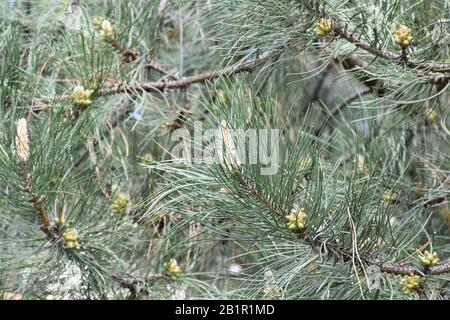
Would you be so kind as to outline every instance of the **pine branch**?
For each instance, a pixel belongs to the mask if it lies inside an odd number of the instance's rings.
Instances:
[[[165,70],[164,69],[164,65],[156,62],[152,60],[146,62],[144,66],[145,68],[156,71],[162,75],[166,78],[170,78],[172,80],[178,80],[180,79],[178,75],[170,73]]]
[[[361,49],[379,58],[385,59],[413,70],[422,70],[423,72],[418,76],[430,78],[430,81],[440,88],[444,88],[446,84],[450,81],[450,64],[445,63],[422,61],[418,61],[410,59],[405,48],[402,48],[400,53],[395,52],[387,49],[380,49],[375,46],[376,41],[370,43],[362,39],[353,32],[349,31],[346,24],[344,27],[334,20],[333,19],[330,33],[332,36],[344,39]],[[318,17],[323,17],[328,15],[320,9],[320,4],[316,3],[312,6],[305,2],[304,4],[306,9]]]
[[[106,84],[97,91],[97,95],[101,96],[105,96],[123,93],[135,94],[137,92],[162,92],[166,90],[171,90],[184,89],[196,84],[203,83],[222,77],[226,77],[245,72],[250,72],[271,57],[271,52],[267,52],[259,57],[222,70],[216,69],[204,72],[196,75],[178,78],[177,76],[175,80],[164,80],[165,76],[161,79],[156,81],[136,81],[129,83],[119,81],[112,84],[110,83]],[[52,100],[45,98],[33,98],[33,112],[38,113],[46,110],[46,105],[52,103]],[[64,100],[70,98],[71,94],[63,94],[56,99],[59,100]],[[174,78],[174,76],[167,74],[166,77]]]
[[[450,260],[440,264],[432,266],[419,266],[411,264],[406,264],[382,262],[373,257],[367,256],[362,256],[358,259],[354,259],[354,252],[343,247],[333,240],[309,233],[307,229],[299,231],[299,237],[314,248],[322,248],[326,247],[328,254],[341,259],[345,262],[351,261],[362,268],[369,265],[375,265],[379,267],[382,272],[399,275],[408,275],[413,274],[422,276],[431,275],[436,275],[446,273],[450,273]],[[280,206],[273,201],[269,195],[263,194],[249,178],[242,175],[238,172],[234,172],[233,176],[243,188],[248,192],[257,200],[263,203],[273,212],[283,219],[289,212],[282,210]]]
[[[17,122],[15,142],[15,153],[17,157],[18,163],[19,175],[25,190],[28,194],[29,200],[33,207],[34,211],[42,222],[42,229],[50,238],[54,238],[51,229],[51,225],[48,213],[46,212],[42,203],[42,197],[33,192],[33,188],[32,177],[28,170],[27,164],[29,157],[29,140],[28,135],[27,122],[25,118],[20,118]]]
[[[19,169],[19,174],[26,192],[28,193],[30,203],[33,205],[33,209],[40,219],[42,224],[42,228],[45,233],[49,234],[51,227],[51,225],[48,213],[46,212],[42,203],[42,197],[38,195],[33,192],[32,181],[31,175],[29,173],[27,167],[26,162],[20,160],[18,165]]]
[[[450,260],[445,262],[434,266],[418,266],[410,264],[405,265],[401,264],[389,263],[383,263],[379,264],[380,270],[383,272],[401,275],[406,275],[413,274],[422,276],[431,275],[437,275],[446,273],[450,273]]]
[[[186,88],[194,84],[207,82],[221,77],[225,77],[237,74],[243,72],[249,72],[266,60],[271,55],[267,54],[259,58],[244,62],[232,67],[227,68],[224,70],[214,70],[208,71],[192,76],[182,77],[176,80],[164,81],[166,80],[152,81],[147,81],[128,83],[124,83],[120,82],[116,84],[105,86],[99,90],[98,95],[108,95],[122,93],[131,93],[143,91],[148,92],[157,91],[161,92],[167,89],[181,89]]]
[[[403,64],[407,67],[411,69],[418,69],[436,73],[450,73],[450,64],[430,62],[420,62],[413,60],[407,58],[403,53],[399,54],[395,52],[386,49],[382,50],[375,47],[360,38],[355,34],[342,27],[337,23],[333,21],[332,30],[333,35],[345,39],[349,42],[356,45],[357,47],[366,51],[376,56],[399,64]],[[450,79],[450,75],[443,76],[447,79]]]
[[[154,274],[144,277],[133,277],[127,274],[114,273],[110,275],[113,280],[117,282],[120,286],[129,290],[132,298],[136,298],[138,294],[143,291],[147,293],[149,292],[148,286],[152,285],[154,281],[161,279],[168,278],[167,274],[160,273]]]

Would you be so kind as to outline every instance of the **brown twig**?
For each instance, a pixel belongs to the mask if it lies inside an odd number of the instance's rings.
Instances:
[[[159,73],[165,77],[163,78],[168,78],[172,80],[179,80],[179,76],[177,74],[169,73],[168,71],[164,70],[165,65],[156,62],[152,60],[149,61],[144,64],[144,66],[145,68],[156,71]]]
[[[248,72],[253,70],[253,69],[267,58],[266,56],[242,63],[241,63],[236,66],[230,67],[223,70],[217,70],[207,71],[196,75],[183,77],[176,80],[171,80],[167,81],[161,80],[155,81],[133,82],[131,83],[119,82],[113,85],[105,86],[98,91],[98,95],[108,95],[122,93],[132,93],[142,91],[148,92],[159,91],[163,91],[167,89],[182,89],[198,83],[202,83],[216,79],[223,76],[228,76],[243,72]]]
[[[401,275],[406,275],[413,274],[422,276],[431,275],[437,275],[450,272],[450,260],[443,263],[433,266],[419,266],[411,264],[380,263],[380,271],[388,273],[396,274]]]
[[[31,175],[29,174],[26,162],[20,160],[18,165],[19,169],[19,174],[23,184],[25,190],[29,196],[29,200],[32,205],[35,212],[38,216],[41,221],[42,225],[42,229],[46,234],[50,236],[52,235],[51,230],[51,224],[48,213],[46,211],[42,203],[42,197],[34,193],[33,188]]]
[[[169,277],[165,274],[161,273],[153,274],[149,276],[141,278],[137,278],[126,274],[114,273],[109,276],[120,285],[120,286],[129,290],[131,294],[132,298],[135,298],[141,291],[148,292],[148,288],[155,280],[163,279]]]

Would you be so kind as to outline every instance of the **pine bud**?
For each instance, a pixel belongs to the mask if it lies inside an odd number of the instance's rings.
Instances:
[[[102,22],[105,20],[100,16],[96,16],[93,23],[94,29],[99,32],[100,31],[102,27]]]
[[[92,102],[91,98],[94,91],[90,89],[86,89],[82,86],[76,86],[73,91],[73,93],[71,97],[72,100],[77,106],[84,107],[90,106]]]
[[[276,285],[268,285],[263,288],[263,292],[265,296],[272,297],[278,296],[280,295],[282,291],[280,287]]]
[[[398,195],[396,192],[392,191],[388,191],[384,192],[384,193],[382,197],[383,201],[383,203],[386,205],[388,205],[396,203],[398,200]]]
[[[103,20],[98,31],[103,40],[108,41],[114,40],[115,36],[115,28],[110,21],[107,20]]]
[[[264,272],[264,277],[267,278],[271,278],[273,277],[273,273],[272,270],[269,269]]]
[[[265,287],[264,285],[263,291],[264,295],[269,297],[273,297],[278,296],[282,293],[282,289],[277,285],[276,280],[272,271],[273,270],[267,269],[264,273]]]
[[[413,40],[413,38],[411,34],[411,29],[404,25],[399,25],[396,30],[394,34],[394,41],[402,47],[405,48],[409,46]]]
[[[63,237],[66,242],[66,247],[71,249],[75,248],[77,249],[80,247],[79,242],[79,241],[81,238],[77,231],[73,229],[71,229],[63,233]]]
[[[57,224],[61,226],[65,225],[65,218],[62,216],[58,216],[60,217],[56,217],[55,222]]]
[[[323,37],[329,34],[332,28],[332,20],[330,19],[326,19],[322,18],[317,24],[314,30],[315,34],[319,37]]]
[[[291,230],[301,230],[305,228],[306,217],[307,217],[305,210],[303,207],[299,209],[293,209],[290,214],[289,214],[285,216],[287,223],[288,228]]]
[[[420,276],[411,274],[406,276],[405,276],[401,279],[400,284],[402,287],[402,291],[406,294],[410,294],[412,291],[413,290],[418,288],[420,284]]]
[[[307,156],[300,160],[298,168],[299,171],[308,171],[311,169],[313,161],[312,157],[309,155],[307,155]]]
[[[164,265],[167,271],[172,277],[176,277],[181,271],[181,269],[178,264],[176,260],[177,259],[170,259],[169,261],[164,264],[166,265]]]
[[[426,120],[430,123],[435,123],[438,118],[438,113],[434,110],[430,108],[427,108],[425,112]]]
[[[219,89],[221,90],[217,90],[217,99],[218,103],[223,104],[223,105],[227,104],[227,103],[229,99],[227,93],[223,90]]]
[[[130,201],[129,197],[125,194],[118,194],[114,200],[112,205],[111,208],[111,209],[113,213],[122,214],[126,213],[127,209],[128,206]]]
[[[146,153],[143,157],[144,162],[147,163],[151,163],[155,160],[153,155],[150,153]]]
[[[18,120],[17,125],[17,130],[15,142],[16,149],[16,153],[18,157],[21,162],[25,162],[28,160],[29,154],[29,144],[27,127],[27,123],[25,119],[23,118],[22,118]]]
[[[432,265],[436,265],[439,261],[439,259],[436,252],[430,252],[426,251],[421,255],[419,256],[420,260],[424,265],[428,265],[428,266]]]
[[[365,160],[363,155],[357,154],[356,157],[355,161],[359,172],[362,174],[367,175],[368,173],[368,171],[365,165]]]
[[[374,239],[370,237],[361,242],[360,249],[365,250],[374,249],[378,249],[382,243],[382,238]]]
[[[229,189],[222,187],[217,191],[220,193],[228,193],[231,191]]]

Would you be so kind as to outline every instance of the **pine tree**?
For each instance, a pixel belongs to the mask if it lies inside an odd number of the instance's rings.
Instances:
[[[332,0],[179,0],[38,1],[20,0],[0,2],[0,182],[0,299],[181,299],[185,298],[286,299],[449,299],[450,270],[450,189],[449,98],[450,68],[449,1],[369,0],[338,1]]]

